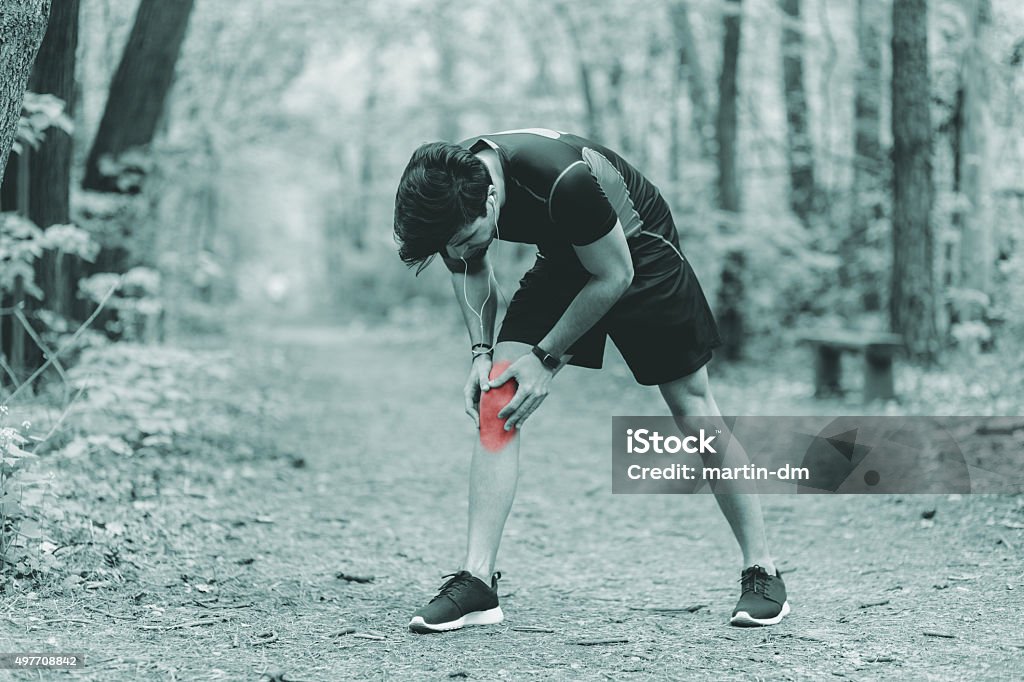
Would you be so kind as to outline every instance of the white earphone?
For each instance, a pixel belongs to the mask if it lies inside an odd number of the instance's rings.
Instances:
[[[464,255],[460,257],[465,267],[465,274],[463,282],[464,286],[464,299],[467,305],[474,314],[478,317],[480,328],[480,336],[482,340],[486,337],[484,323],[482,314],[489,300],[491,293],[491,279],[493,275],[489,270],[487,274],[487,293],[479,311],[474,308],[468,298],[467,282],[468,270],[468,264]],[[492,184],[489,188],[489,192],[486,200],[490,205],[495,217],[494,222],[497,238],[500,239],[500,232],[498,226],[498,206],[496,200],[496,189]]]

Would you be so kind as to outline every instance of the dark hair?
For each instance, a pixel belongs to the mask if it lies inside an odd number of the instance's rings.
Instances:
[[[394,232],[401,260],[411,267],[419,264],[417,275],[461,228],[486,214],[486,198],[491,179],[486,166],[470,151],[456,144],[442,142],[426,143],[415,150],[401,178],[396,195],[394,222]]]

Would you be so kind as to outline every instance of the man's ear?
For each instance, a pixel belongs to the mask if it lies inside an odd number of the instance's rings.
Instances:
[[[495,185],[490,185],[488,191],[487,201],[491,202],[491,209],[495,216],[495,220],[497,223],[499,207],[497,201],[497,191]]]

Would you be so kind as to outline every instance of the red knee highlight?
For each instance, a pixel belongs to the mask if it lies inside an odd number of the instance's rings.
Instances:
[[[515,437],[515,428],[505,431],[504,427],[506,420],[498,417],[498,413],[513,400],[517,387],[516,379],[511,379],[501,386],[483,392],[480,401],[480,441],[484,448],[491,452],[497,452],[505,448]],[[507,361],[501,361],[492,366],[489,378],[494,379],[507,369],[511,363]]]

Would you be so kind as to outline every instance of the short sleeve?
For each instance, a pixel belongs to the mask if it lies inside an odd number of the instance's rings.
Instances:
[[[584,162],[580,161],[568,168],[555,184],[549,202],[549,216],[573,245],[580,246],[589,244],[603,237],[613,229],[617,221],[616,212],[602,189]]]

